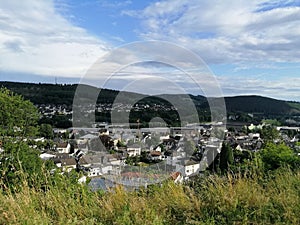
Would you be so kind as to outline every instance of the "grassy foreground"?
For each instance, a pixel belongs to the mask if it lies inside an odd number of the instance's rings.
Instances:
[[[0,190],[0,224],[300,224],[300,172],[292,172],[288,170],[283,170],[263,179],[258,177],[250,178],[233,177],[229,175],[227,177],[211,176],[195,182],[191,186],[176,185],[170,182],[164,184],[160,187],[154,187],[136,192],[126,192],[121,187],[107,193],[92,192],[82,185],[71,185],[67,182],[51,186],[47,192],[38,191],[25,184],[22,190],[16,193],[5,193]]]

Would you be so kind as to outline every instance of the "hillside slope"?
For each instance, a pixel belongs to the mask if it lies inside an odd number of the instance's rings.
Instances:
[[[31,101],[35,104],[53,104],[60,105],[64,104],[70,106],[72,105],[74,96],[77,86],[77,84],[68,85],[54,84],[36,84],[28,83],[6,82],[0,82],[0,86],[3,86],[15,92],[24,96],[24,98]],[[300,103],[296,102],[290,102],[254,95],[252,96],[247,96],[225,97],[226,108],[228,113],[250,113],[266,115],[300,115]],[[98,99],[98,103],[112,103],[119,92],[115,90],[103,89],[101,91],[101,95]],[[200,110],[209,109],[207,99],[202,96],[197,96],[189,95],[196,107]],[[154,98],[149,96],[147,100],[154,104],[159,104],[161,99],[163,99],[165,95],[161,95]],[[142,99],[148,96],[127,92],[123,96],[130,98],[132,97]],[[174,102],[180,98],[186,98],[186,95],[176,95],[172,96],[168,95],[168,99],[174,99]]]

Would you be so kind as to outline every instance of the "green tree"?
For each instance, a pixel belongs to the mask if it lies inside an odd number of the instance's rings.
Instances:
[[[293,152],[293,150],[284,144],[281,144],[277,145],[273,143],[268,143],[263,150],[260,151],[261,158],[265,169],[268,170],[274,170],[282,166],[289,166],[293,168],[295,168],[300,165],[300,161],[298,156]]]
[[[262,120],[262,123],[268,124],[274,126],[279,126],[282,124],[276,119],[266,119]]]
[[[125,162],[127,165],[136,166],[139,161],[139,157],[137,156],[130,156],[132,157],[127,157],[125,161]]]
[[[59,128],[68,128],[72,126],[72,123],[70,119],[71,119],[70,116],[66,115],[55,115],[52,117],[53,125],[54,127]]]
[[[23,97],[15,94],[9,90],[5,88],[0,88],[0,134],[2,137],[7,136],[12,136],[14,137],[19,136],[24,137],[31,136],[35,136],[37,132],[37,128],[36,127],[39,116],[37,108],[29,101],[23,99]]]
[[[233,164],[234,159],[233,158],[233,152],[231,147],[227,144],[223,143],[220,154],[220,158],[219,167],[222,173],[223,172],[227,172],[229,168],[229,166]]]
[[[33,149],[29,147],[28,143],[23,142],[22,139],[26,137],[35,136],[37,133],[37,123],[39,116],[37,109],[31,102],[24,100],[22,96],[15,94],[9,90],[4,88],[0,88],[0,134],[2,137],[2,143],[4,151],[0,155],[0,186],[3,188],[9,188],[14,190],[21,186],[25,180],[29,184],[36,187],[42,182],[44,162],[39,157],[39,151]]]
[[[264,126],[262,130],[260,131],[261,133],[261,135],[265,142],[272,142],[277,139],[279,138],[279,132],[275,127],[271,126]]]
[[[242,175],[246,175],[247,173],[249,176],[249,171],[252,174],[261,172],[261,167],[260,158],[259,154],[248,150],[239,151],[241,150],[234,149],[233,152],[234,165],[230,166],[230,170],[234,172],[234,173],[238,173]]]
[[[38,188],[43,184],[44,180],[42,179],[45,171],[53,168],[53,164],[49,163],[44,163],[39,157],[39,151],[31,148],[24,142],[15,142],[17,143],[10,142],[6,142],[3,147],[5,151],[1,153],[0,162],[0,172],[1,178],[0,187],[14,189],[12,190],[18,189],[22,187],[24,180],[31,186]]]
[[[52,139],[54,137],[53,130],[52,126],[49,124],[41,124],[39,128],[39,132],[41,137],[44,137],[48,139]]]

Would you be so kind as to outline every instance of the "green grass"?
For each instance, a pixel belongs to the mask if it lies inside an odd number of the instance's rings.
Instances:
[[[155,186],[148,189],[134,192],[125,191],[120,187],[106,193],[92,192],[82,185],[72,185],[68,182],[61,182],[57,185],[52,185],[46,193],[28,187],[25,182],[22,191],[15,193],[0,191],[0,224],[300,224],[300,172],[292,172],[288,170],[282,170],[272,174],[267,178],[256,176],[249,178],[229,175],[225,177],[213,175],[185,186],[167,182],[161,186]]]

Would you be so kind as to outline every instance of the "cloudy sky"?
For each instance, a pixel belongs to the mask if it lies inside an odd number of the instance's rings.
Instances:
[[[95,62],[116,49],[136,41],[164,41],[175,44],[196,53],[208,67],[210,72],[216,76],[224,95],[243,95],[248,94],[262,95],[282,99],[300,101],[300,0],[284,1],[232,0],[228,1],[220,0],[169,0],[161,1],[119,0],[89,0],[85,1],[75,0],[9,0],[0,0],[0,80],[30,82],[49,82],[54,83],[56,78],[59,83],[73,83],[78,82],[84,77]],[[142,63],[125,68],[122,79],[112,79],[108,87],[122,89],[125,81],[134,83],[138,77],[148,79],[144,84],[150,84],[152,74],[160,74],[160,79],[164,79],[164,84],[175,80],[170,75],[179,80],[176,84],[193,93],[194,85],[190,81],[185,79],[183,73],[171,71],[152,62],[151,66]],[[173,51],[163,52],[159,54],[173,55]],[[151,84],[159,88],[158,84]],[[165,50],[163,45],[160,51]],[[205,81],[205,76],[200,78]]]

